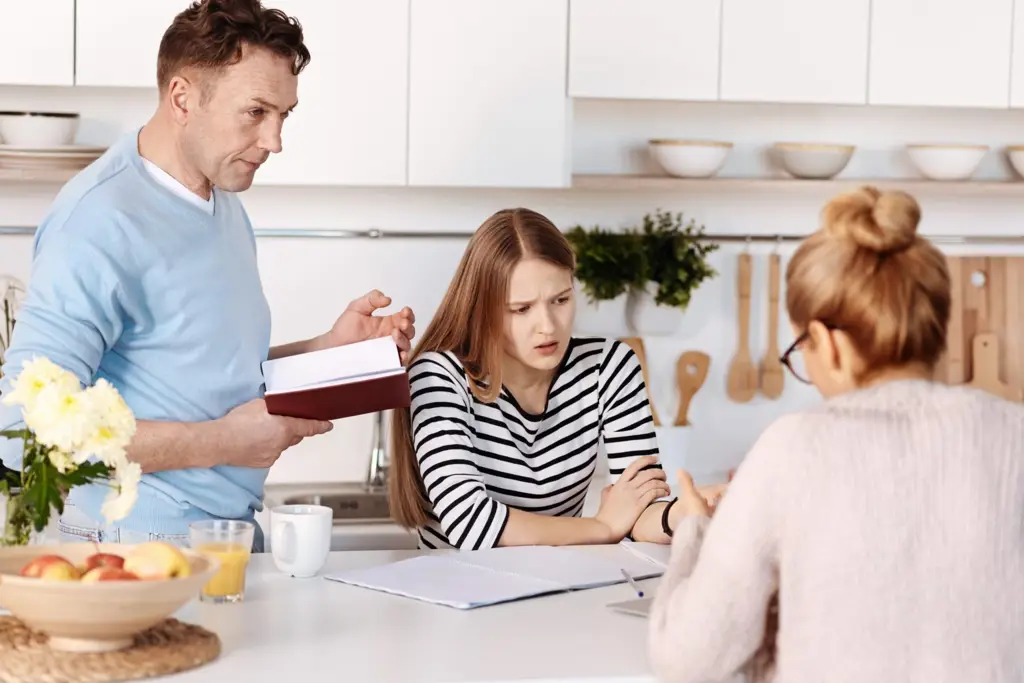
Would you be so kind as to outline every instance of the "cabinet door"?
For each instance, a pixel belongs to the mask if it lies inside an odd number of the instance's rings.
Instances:
[[[409,148],[409,182],[413,186],[563,187],[569,186],[569,102],[566,91],[568,0],[415,0],[412,6],[411,29]]]
[[[868,37],[870,0],[723,0],[722,32],[721,99],[734,101],[806,103],[865,104],[867,95]]]
[[[871,34],[870,104],[969,107],[1007,107],[1009,102],[1013,7],[1012,0],[875,0],[872,11]]]
[[[85,86],[156,87],[157,54],[162,36],[177,14],[186,9],[190,4],[182,0],[77,0],[76,9],[75,84]]]
[[[299,20],[312,59],[298,78],[298,105],[283,125],[283,151],[272,156],[254,177],[257,185],[404,185],[406,180],[406,156],[408,40],[409,0],[265,0],[265,6],[277,8]]]
[[[714,100],[718,98],[721,0],[629,0],[571,0],[569,39],[569,93],[572,97],[671,100]]]
[[[74,84],[74,0],[36,0],[27,2],[5,2],[0,9],[0,84],[26,85],[68,86]]]

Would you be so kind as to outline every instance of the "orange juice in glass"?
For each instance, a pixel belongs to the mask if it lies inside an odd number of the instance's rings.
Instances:
[[[215,603],[238,602],[244,599],[246,572],[251,552],[254,535],[254,523],[240,520],[204,520],[190,524],[190,540],[192,549],[219,558],[220,568],[210,581],[203,587],[200,597],[202,601]]]

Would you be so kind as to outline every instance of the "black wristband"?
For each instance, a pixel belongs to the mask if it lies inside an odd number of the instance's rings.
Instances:
[[[673,532],[668,523],[669,513],[673,504],[677,502],[678,498],[674,498],[666,505],[661,518],[661,524],[663,532],[669,537],[673,537]]]

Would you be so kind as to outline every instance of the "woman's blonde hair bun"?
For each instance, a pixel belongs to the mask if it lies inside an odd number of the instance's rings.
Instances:
[[[829,202],[823,212],[823,229],[832,237],[849,240],[863,248],[880,254],[901,251],[913,245],[917,238],[917,231],[921,216],[920,206],[912,196],[902,191],[891,191],[883,192],[872,186],[867,186],[840,195]]]

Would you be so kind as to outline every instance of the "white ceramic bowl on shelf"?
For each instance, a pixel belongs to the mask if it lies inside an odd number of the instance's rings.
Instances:
[[[733,146],[731,142],[693,140],[655,139],[648,142],[649,153],[668,175],[685,178],[706,178],[715,175],[723,166]]]
[[[0,142],[6,145],[36,148],[49,148],[66,146],[74,143],[79,128],[80,114],[71,112],[6,112],[0,112]]]
[[[1006,154],[1010,163],[1013,168],[1020,176],[1024,177],[1024,145],[1011,145],[1006,148]]]
[[[924,177],[934,180],[963,180],[971,178],[989,149],[988,145],[954,144],[945,145],[929,144],[911,144],[906,146],[908,155],[913,164]]]
[[[778,142],[773,145],[773,150],[781,167],[792,176],[803,179],[827,179],[836,176],[847,166],[856,148],[852,145],[840,144],[808,143]]]

